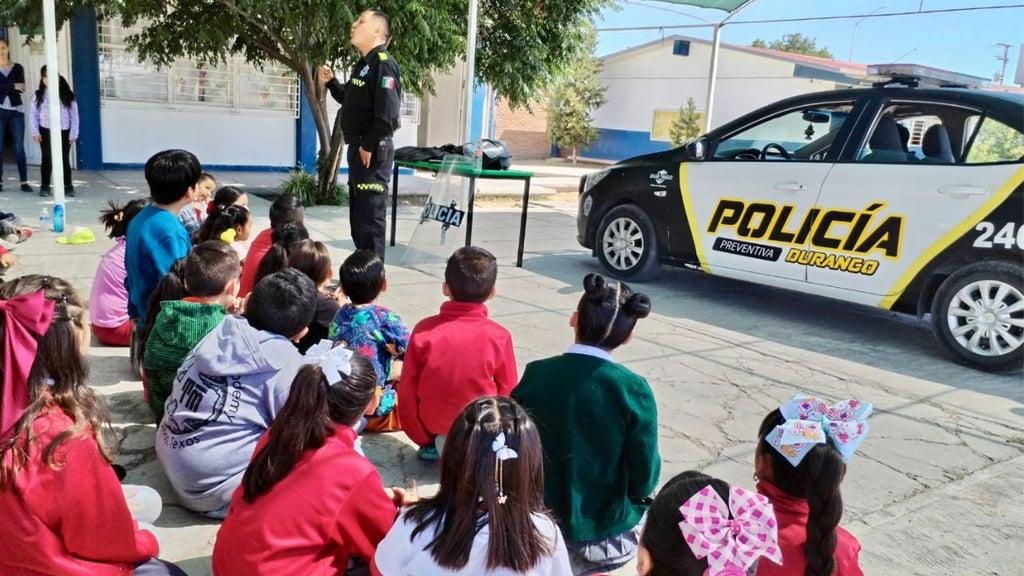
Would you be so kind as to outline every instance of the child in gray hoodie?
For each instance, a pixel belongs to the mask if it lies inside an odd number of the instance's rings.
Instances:
[[[292,269],[286,269],[259,280],[248,299],[244,317],[229,316],[195,346],[186,358],[176,376],[157,435],[156,452],[181,506],[214,518],[224,518],[233,492],[239,485],[259,439],[268,428],[287,399],[291,383],[302,364],[302,357],[293,344],[304,336],[315,312],[316,288],[307,276]]]

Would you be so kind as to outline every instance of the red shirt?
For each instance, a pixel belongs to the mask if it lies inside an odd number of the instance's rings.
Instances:
[[[442,304],[440,314],[421,320],[413,330],[405,356],[398,392],[399,418],[408,437],[421,446],[431,443],[436,436],[448,434],[451,424],[466,405],[483,396],[508,396],[519,381],[511,334],[503,327],[488,318],[488,309],[484,304],[450,301]]]
[[[761,559],[758,563],[756,576],[804,576],[806,569],[806,559],[804,548],[806,541],[806,528],[809,510],[806,500],[791,496],[765,480],[760,480],[757,485],[758,492],[766,496],[772,503],[779,526],[778,533],[780,547],[783,557],[783,565],[777,565],[766,559]],[[832,576],[863,576],[858,559],[861,546],[854,536],[842,528],[837,526],[837,544],[835,552],[835,570]]]
[[[351,427],[339,425],[321,448],[306,451],[289,474],[252,503],[244,501],[241,485],[234,493],[228,515],[218,533],[213,553],[213,572],[219,576],[243,575],[247,576],[342,575],[352,554],[371,564],[377,546],[391,528],[397,516],[397,509],[385,493],[381,479],[374,465],[354,450],[356,434]],[[269,438],[266,433],[258,443],[254,456],[262,450]]]
[[[42,452],[55,436],[73,426],[73,421],[57,407],[51,405],[42,410],[33,425],[36,438],[28,465],[17,473],[15,490],[0,491],[0,574],[23,576],[47,575],[74,576],[131,575],[135,564],[146,561],[158,554],[158,542],[150,532],[139,529],[132,517],[114,470],[101,455],[97,443],[91,434],[77,436],[65,442],[57,450],[55,460],[61,467],[55,470],[43,461]],[[3,465],[10,466],[8,457]]]
[[[258,268],[261,261],[273,245],[272,238],[272,229],[268,229],[262,231],[253,239],[246,256],[240,280],[238,297],[243,298],[252,291],[255,281]]]

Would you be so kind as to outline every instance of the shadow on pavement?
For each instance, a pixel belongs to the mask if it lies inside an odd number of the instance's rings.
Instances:
[[[654,280],[646,282],[626,282],[652,297],[654,313],[673,318],[694,320],[774,342],[910,376],[1017,401],[1024,401],[1021,373],[991,374],[960,365],[944,357],[933,340],[929,323],[915,317],[780,289],[776,289],[672,267],[663,267]],[[582,278],[587,272],[607,273],[597,260],[582,250],[574,253],[529,254],[523,265],[527,270],[567,283],[570,291],[581,291]]]

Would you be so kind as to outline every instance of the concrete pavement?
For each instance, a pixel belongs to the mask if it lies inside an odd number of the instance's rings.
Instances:
[[[756,308],[744,298],[749,286],[678,271],[665,271],[657,281],[637,287],[653,296],[654,314],[639,324],[634,341],[616,353],[616,359],[648,378],[658,399],[664,481],[684,470],[696,468],[750,488],[756,428],[765,414],[798,390],[837,399],[853,396],[876,404],[871,433],[850,465],[844,485],[844,525],[859,538],[864,548],[861,559],[866,574],[1022,574],[1024,570],[1020,547],[1024,526],[1024,391],[1020,373],[995,377],[935,360],[926,371],[911,356],[930,353],[882,337],[894,358],[907,357],[911,370],[867,356],[844,354],[842,341],[816,347],[814,339],[789,339],[756,325],[788,313]],[[561,351],[572,342],[568,318],[579,296],[581,276],[600,267],[576,244],[573,204],[531,204],[524,269],[513,268],[519,211],[512,208],[479,208],[473,238],[500,258],[498,296],[490,305],[492,316],[512,332],[520,365]],[[164,558],[179,561],[191,575],[207,574],[217,524],[178,508],[154,456],[152,416],[141,402],[141,385],[130,376],[126,349],[91,348],[92,382],[106,397],[114,412],[114,426],[123,439],[119,461],[129,468],[129,481],[155,486],[165,497],[165,511],[159,522]],[[41,232],[15,250],[22,262],[7,275],[38,272],[64,276],[87,296],[96,262],[111,243],[103,239],[91,246],[55,245],[52,232]],[[389,264],[389,290],[381,301],[401,314],[409,325],[435,312],[441,302],[439,266],[416,270]],[[437,466],[420,463],[403,433],[367,436],[363,444],[388,484],[408,485],[416,478],[425,494],[436,490]],[[78,197],[68,202],[69,224],[88,224],[99,234],[96,214],[107,198],[144,196],[144,188],[128,185],[130,173],[105,173],[106,180],[83,174]],[[336,266],[351,250],[345,209],[318,207],[309,210],[307,222],[313,237],[328,243]],[[760,299],[793,300],[805,308],[836,306],[839,314],[855,314],[867,333],[903,325],[865,310],[787,293],[759,292]],[[39,214],[40,199],[7,187],[0,195],[0,209],[14,211],[30,222]],[[418,214],[415,208],[401,208],[398,241],[408,240]],[[757,319],[749,325],[710,306],[711,299]],[[251,198],[258,230],[266,226],[267,201]],[[799,332],[828,333],[828,326],[799,324]],[[631,567],[617,573],[633,574]]]

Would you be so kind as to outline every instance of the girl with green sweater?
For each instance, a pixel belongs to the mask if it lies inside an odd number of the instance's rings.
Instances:
[[[565,354],[530,363],[512,397],[528,410],[538,427],[544,452],[545,502],[555,516],[566,539],[574,574],[593,574],[609,571],[630,561],[636,555],[640,525],[660,476],[656,402],[647,380],[612,360],[611,351],[630,341],[637,320],[648,316],[652,307],[649,298],[621,283],[609,283],[601,275],[589,274],[584,278],[584,293],[569,323],[575,331],[575,342]]]

